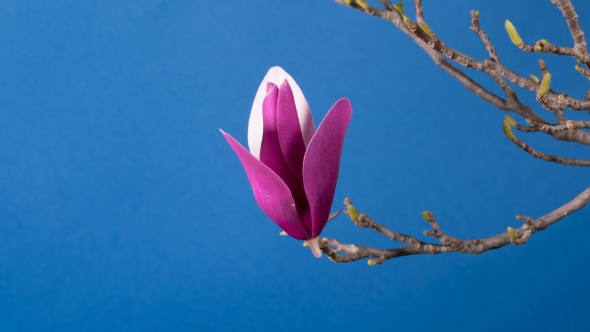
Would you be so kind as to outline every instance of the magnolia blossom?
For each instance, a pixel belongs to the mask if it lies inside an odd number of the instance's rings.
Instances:
[[[248,128],[248,137],[249,151],[227,133],[222,133],[241,161],[253,190],[256,201],[264,212],[281,228],[290,236],[299,240],[307,240],[315,256],[322,257],[318,237],[328,220],[338,178],[341,152],[346,131],[352,115],[351,105],[347,98],[339,99],[328,112],[316,132],[309,106],[300,88],[289,74],[279,67],[272,67],[261,83],[253,103]]]

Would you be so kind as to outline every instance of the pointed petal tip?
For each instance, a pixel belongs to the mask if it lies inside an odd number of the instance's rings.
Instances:
[[[347,97],[344,97],[340,99],[335,103],[335,107],[338,103],[339,106],[343,106],[347,107],[349,112],[352,113],[352,105],[350,101]],[[341,104],[343,105],[340,105]]]
[[[322,253],[319,242],[319,238],[317,237],[315,238],[314,238],[307,240],[307,242],[312,251],[312,252],[316,258],[320,258],[322,257]]]
[[[268,73],[275,72],[279,73],[281,72],[285,72],[285,71],[282,67],[278,66],[275,66],[271,67],[268,71]]]

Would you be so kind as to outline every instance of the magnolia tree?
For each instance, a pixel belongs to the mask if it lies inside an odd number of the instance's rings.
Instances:
[[[352,106],[346,97],[337,101],[316,129],[306,100],[301,89],[290,75],[279,67],[272,67],[264,78],[255,97],[250,117],[248,132],[249,151],[228,134],[222,133],[241,161],[252,187],[256,201],[265,213],[283,230],[281,234],[305,241],[317,258],[324,252],[333,262],[343,263],[369,258],[368,265],[376,265],[397,257],[420,254],[436,254],[454,252],[477,254],[509,245],[523,245],[535,233],[543,230],[585,206],[590,200],[590,187],[562,206],[536,219],[526,216],[516,216],[523,226],[516,229],[509,227],[506,232],[483,239],[461,239],[445,233],[431,211],[421,213],[432,229],[423,231],[425,235],[436,238],[438,243],[420,241],[416,237],[399,233],[380,224],[356,209],[348,198],[344,200],[344,212],[360,228],[370,228],[403,245],[393,249],[380,249],[354,244],[346,244],[332,238],[319,237],[326,223],[341,212],[330,213],[338,176],[340,159],[345,133],[352,116]],[[504,135],[517,146],[535,158],[568,166],[590,166],[590,161],[550,155],[537,150],[518,138],[513,132],[513,128],[522,132],[548,135],[558,140],[590,145],[590,134],[582,130],[590,127],[590,121],[573,121],[566,118],[564,110],[590,111],[590,89],[582,101],[551,89],[551,75],[543,61],[539,59],[540,79],[533,75],[524,77],[503,65],[486,33],[480,27],[478,11],[471,11],[471,28],[480,38],[490,58],[478,60],[455,50],[438,38],[425,22],[421,0],[414,0],[415,21],[404,12],[403,3],[393,4],[388,0],[379,0],[384,8],[374,8],[364,0],[332,0],[353,9],[389,21],[422,48],[440,68],[456,79],[477,96],[501,110],[517,114],[526,119],[526,124],[520,124],[507,114],[503,124]],[[562,13],[573,38],[573,48],[554,45],[543,39],[531,45],[525,44],[510,21],[505,21],[505,28],[512,42],[525,52],[549,53],[572,57],[579,63],[575,68],[582,75],[590,79],[590,55],[573,6],[569,0],[550,0]],[[536,98],[542,107],[552,112],[556,119],[545,119],[518,99],[516,91],[509,85],[508,81],[523,89],[536,93]],[[486,73],[502,90],[505,95],[499,96],[489,91],[452,63]]]

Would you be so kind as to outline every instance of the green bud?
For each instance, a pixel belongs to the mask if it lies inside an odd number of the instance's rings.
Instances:
[[[505,119],[503,123],[503,131],[505,136],[510,139],[515,139],[515,136],[512,131],[510,123]]]
[[[477,10],[475,12],[474,10],[474,15],[475,17],[479,17],[480,12]]]
[[[535,83],[539,83],[540,81],[535,75],[531,74],[529,75],[531,80]]]
[[[356,3],[365,10],[368,11],[370,9],[370,5],[364,0],[356,0]]]
[[[358,222],[358,211],[351,205],[350,204],[347,208],[348,214],[351,220],[356,223]]]
[[[367,261],[367,262],[369,266],[374,266],[378,264],[378,260],[371,259]]]
[[[537,95],[541,96],[546,94],[549,91],[551,83],[551,74],[547,73],[543,78],[541,82],[540,86],[537,92]]]
[[[511,239],[514,240],[516,240],[518,236],[516,230],[514,228],[510,227],[508,227],[507,230]]]
[[[353,1],[351,0],[345,0],[345,4],[349,6],[351,6]]]
[[[516,127],[517,124],[515,120],[509,115],[505,115],[505,121],[507,121],[508,122],[510,126],[515,127]]]
[[[520,47],[524,44],[517,31],[513,24],[508,20],[506,20],[505,23],[505,28],[512,42],[519,47]]]
[[[423,219],[428,222],[432,221],[431,220],[430,217],[430,215],[429,211],[423,211],[422,214]]]

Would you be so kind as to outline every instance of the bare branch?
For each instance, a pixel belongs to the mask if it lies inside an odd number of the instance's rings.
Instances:
[[[571,33],[574,40],[574,48],[582,55],[586,58],[583,62],[588,63],[587,45],[584,37],[584,33],[581,29],[579,25],[578,16],[573,7],[570,0],[551,0],[552,3],[560,9],[567,23],[569,29]]]
[[[499,56],[497,54],[494,47],[491,43],[486,33],[481,28],[479,22],[479,12],[472,9],[471,14],[472,21],[471,24],[471,29],[479,36],[483,43],[491,59],[495,61],[500,62]]]
[[[545,60],[540,59],[539,58],[538,63],[541,73],[541,78],[543,78],[548,72],[546,65],[544,61]]]
[[[426,52],[437,65],[482,99],[501,109],[523,116],[532,127],[522,126],[508,116],[504,124],[504,133],[515,144],[536,158],[571,166],[590,166],[590,160],[573,159],[550,155],[537,151],[516,137],[511,130],[511,125],[523,132],[541,132],[551,135],[558,140],[569,141],[590,145],[590,134],[581,130],[590,128],[590,121],[567,121],[563,111],[567,108],[576,111],[590,111],[590,88],[583,101],[573,98],[564,93],[556,93],[550,89],[551,78],[543,61],[539,59],[542,81],[533,76],[528,79],[507,68],[503,64],[488,36],[480,25],[479,12],[471,11],[471,29],[480,37],[490,59],[477,60],[452,48],[436,37],[425,21],[421,0],[413,0],[416,11],[416,22],[411,22],[398,6],[393,6],[389,0],[380,0],[387,10],[370,7],[366,2],[332,0],[343,5],[347,1],[351,7],[369,14],[389,21],[413,40]],[[342,243],[335,239],[322,238],[322,249],[334,262],[348,262],[368,257],[377,258],[368,261],[370,265],[380,264],[391,258],[417,254],[435,254],[447,252],[456,252],[477,254],[511,244],[518,245],[525,244],[535,232],[542,230],[583,207],[590,201],[590,186],[571,201],[550,213],[535,220],[529,217],[517,216],[517,219],[526,222],[518,229],[509,228],[507,233],[502,233],[485,239],[463,240],[444,233],[431,211],[423,211],[423,218],[430,223],[432,230],[426,230],[423,234],[439,239],[443,244],[423,242],[412,236],[395,232],[376,222],[366,215],[357,211],[349,200],[344,200],[347,207],[347,213],[357,226],[372,229],[395,241],[409,245],[392,249],[381,249]],[[513,42],[526,52],[537,52],[571,56],[586,66],[590,68],[590,56],[587,51],[583,31],[580,29],[578,19],[570,0],[551,0],[563,13],[574,40],[574,47],[560,47],[550,43],[543,39],[532,45],[523,44],[512,23],[506,21],[506,27]],[[559,124],[550,124],[532,109],[520,102],[515,91],[506,80],[537,94],[537,99],[543,107],[553,112]],[[504,91],[505,99],[493,94],[450,63],[447,58],[463,66],[486,73]],[[575,69],[586,77],[590,77],[590,70],[578,65]]]
[[[574,58],[583,63],[589,60],[587,53],[586,55],[580,52],[576,49],[568,47],[561,47],[553,44],[544,39],[541,39],[532,45],[524,43],[517,46],[521,49],[526,52],[549,53],[557,55],[565,56],[569,56]]]
[[[416,13],[416,22],[419,23],[426,23],[423,17],[423,12],[422,3],[421,5],[422,0],[414,0],[414,4]]]
[[[527,123],[533,126],[539,130],[548,133],[553,133],[567,130],[578,129],[590,129],[590,121],[575,121],[569,120],[564,122],[557,125],[552,125],[538,122],[538,121],[527,119]]]
[[[508,138],[516,145],[521,148],[532,156],[539,159],[550,162],[553,162],[569,166],[573,166],[590,167],[590,160],[583,160],[571,158],[566,158],[558,156],[551,155],[540,152],[534,149],[530,146],[513,135],[507,135]]]
[[[535,127],[521,126],[523,125],[517,124],[516,123],[515,128],[518,130],[526,133],[537,132],[539,131],[539,129]]]
[[[347,208],[346,214],[352,219],[356,226],[363,228],[370,228],[382,234],[391,240],[409,244],[418,248],[430,252],[440,251],[440,245],[423,242],[411,236],[395,232],[380,224],[374,221],[364,213],[354,212],[356,215],[352,216],[350,212],[351,206],[353,210],[354,208],[349,198],[345,198],[344,203]]]
[[[455,67],[439,53],[406,27],[401,16],[388,0],[379,0],[386,8],[386,10],[372,8],[369,14],[357,5],[351,7],[355,9],[376,17],[389,21],[401,31],[409,37],[426,52],[435,64],[457,80],[469,90],[485,101],[502,110],[512,112],[521,116],[527,119],[533,119],[538,121],[547,122],[531,108],[519,101],[515,93],[513,98],[509,98],[505,100],[491,92],[476,82],[461,70]],[[582,131],[567,131],[553,134],[553,137],[561,141],[576,142],[590,146],[590,134]],[[528,82],[530,88],[536,92],[538,84],[521,77],[521,80]],[[333,0],[334,2],[345,5],[345,0]],[[429,40],[433,39],[420,29]],[[547,100],[557,99],[550,96],[546,96]],[[507,76],[498,73],[504,77]],[[590,97],[588,103],[590,106]]]
[[[322,251],[333,261],[339,263],[351,262],[365,258],[378,258],[382,262],[389,259],[411,255],[422,254],[437,254],[449,252],[456,252],[473,254],[477,255],[487,251],[504,247],[512,242],[508,233],[505,232],[485,239],[461,240],[462,245],[455,249],[448,244],[444,244],[433,247],[437,250],[427,251],[414,246],[404,246],[399,248],[387,249],[378,249],[364,246],[349,244],[345,244],[335,239],[325,238],[322,239]],[[545,229],[571,214],[579,210],[585,206],[590,202],[590,186],[572,200],[555,210],[533,221],[529,218],[525,217],[517,217],[517,219],[524,220],[525,224],[520,228],[515,230],[518,236],[516,242],[522,241],[526,242],[532,234]],[[528,231],[531,231],[526,240],[520,240],[525,236]],[[380,264],[378,260],[375,264]]]

